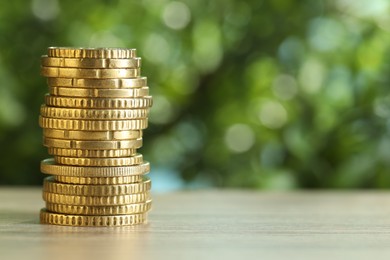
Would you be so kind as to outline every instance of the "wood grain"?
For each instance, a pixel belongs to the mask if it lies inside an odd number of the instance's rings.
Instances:
[[[38,213],[43,204],[41,197],[41,189],[21,188],[0,188],[0,259],[168,259],[344,259],[390,259],[390,194],[386,192],[300,192],[282,193],[222,190],[181,192],[169,194],[154,194],[154,208],[149,217],[149,224],[140,226],[119,228],[78,228],[43,225],[38,224]]]

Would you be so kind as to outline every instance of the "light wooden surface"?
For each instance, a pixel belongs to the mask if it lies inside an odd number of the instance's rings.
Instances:
[[[0,188],[0,260],[21,259],[106,259],[171,259],[216,259],[348,259],[390,259],[390,192],[303,192],[281,193],[239,191],[201,191],[154,195],[154,208],[149,217],[149,224],[140,226],[120,228],[78,228],[42,225],[38,224],[38,211],[43,205],[40,195],[40,189],[22,188]]]

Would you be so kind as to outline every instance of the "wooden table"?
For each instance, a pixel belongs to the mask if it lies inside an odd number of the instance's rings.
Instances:
[[[149,217],[149,224],[140,226],[119,228],[78,228],[43,225],[38,224],[38,211],[43,205],[38,188],[0,188],[0,260],[21,259],[103,259],[107,260],[118,259],[194,259],[198,260],[205,259],[332,259],[390,259],[390,192],[293,192],[287,193],[223,190],[179,192],[170,194],[154,194],[154,208]]]

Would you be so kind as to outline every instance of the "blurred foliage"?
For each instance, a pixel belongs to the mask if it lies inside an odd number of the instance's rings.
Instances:
[[[318,1],[278,0],[270,1],[196,0],[170,1],[164,0],[120,1],[101,1],[15,0],[6,2],[0,10],[0,145],[0,184],[40,184],[39,161],[48,156],[40,141],[42,133],[37,122],[40,105],[47,90],[44,78],[39,76],[40,56],[45,53],[48,46],[135,47],[143,60],[143,74],[147,76],[155,102],[150,120],[150,127],[145,134],[144,146],[141,151],[153,166],[154,176],[179,176],[187,186],[230,186],[254,188],[343,188],[390,187],[390,94],[389,90],[390,38],[390,2],[386,0],[340,0]]]

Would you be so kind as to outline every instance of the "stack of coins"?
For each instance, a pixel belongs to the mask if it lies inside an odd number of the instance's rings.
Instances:
[[[142,146],[142,134],[148,123],[148,116],[152,101],[147,84],[147,78],[139,76],[141,59],[137,57],[135,49],[93,48],[65,48],[51,47],[41,61],[41,74],[48,78],[49,93],[45,97],[45,104],[41,106],[39,123],[43,130],[43,143],[52,157],[41,162],[41,172],[52,175],[44,179],[43,196],[47,206],[40,213],[40,223],[76,226],[119,226],[145,223],[151,206],[150,190],[152,181],[144,175],[149,172],[150,166],[136,150]]]

